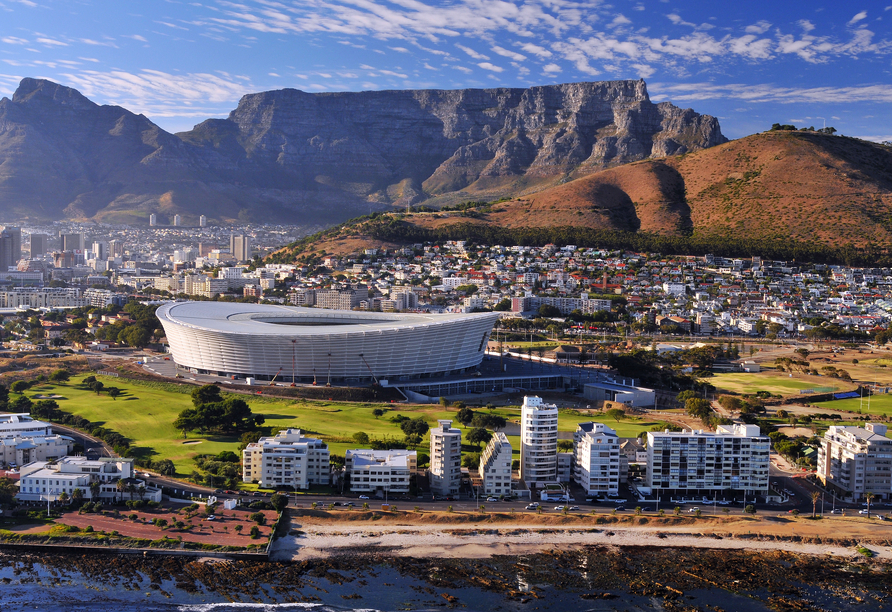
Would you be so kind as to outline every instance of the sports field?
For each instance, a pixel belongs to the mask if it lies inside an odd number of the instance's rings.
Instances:
[[[892,416],[892,394],[878,394],[869,398],[857,398],[824,402],[816,404],[824,409],[847,411],[860,414],[878,416],[876,415]]]
[[[78,387],[82,377],[76,377],[66,384],[45,384],[33,387],[25,393],[34,401],[39,401],[40,396],[60,395],[56,400],[62,410],[78,415],[128,437],[136,454],[154,459],[169,459],[173,461],[180,476],[188,475],[196,468],[192,458],[200,454],[216,454],[225,450],[238,451],[239,442],[236,436],[203,436],[191,431],[186,438],[172,424],[183,409],[191,407],[190,386],[181,386],[186,393],[173,391],[176,387],[170,385],[150,387],[132,383],[125,379],[99,376],[104,385],[118,387],[123,393],[115,400],[104,392],[100,394]],[[365,432],[370,438],[403,440],[404,434],[397,424],[389,420],[398,414],[411,418],[423,416],[432,428],[440,418],[454,420],[456,410],[438,405],[407,405],[298,401],[280,400],[268,397],[252,399],[248,396],[239,396],[247,400],[254,413],[264,414],[266,421],[265,426],[273,432],[290,427],[300,428],[311,436],[325,438],[333,454],[343,455],[346,450],[359,445],[351,440],[354,433]],[[592,420],[605,423],[623,437],[632,437],[660,422],[633,417],[617,421],[600,414],[591,416],[560,413],[559,431],[574,431],[577,423]],[[511,426],[520,420],[520,407],[495,408],[494,413],[505,417]],[[430,443],[428,434],[418,448],[419,452],[425,452]],[[518,436],[508,436],[516,453],[520,442]],[[384,408],[384,416],[377,418],[373,415],[373,408]],[[466,429],[454,421],[452,426]]]
[[[773,394],[786,395],[795,394],[800,390],[821,387],[831,387],[836,390],[846,388],[852,388],[851,384],[845,383],[837,379],[810,376],[806,377],[794,375],[780,374],[772,372],[761,372],[757,373],[719,373],[705,380],[714,385],[717,389],[742,394],[753,394],[760,390],[769,392]]]

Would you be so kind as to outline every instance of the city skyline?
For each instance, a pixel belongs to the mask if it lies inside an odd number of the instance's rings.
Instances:
[[[0,0],[4,18],[0,33],[0,93],[9,97],[22,77],[46,78],[76,88],[99,104],[117,104],[145,115],[169,131],[186,130],[206,118],[225,116],[244,94],[288,87],[314,92],[393,89],[523,87],[566,82],[645,78],[653,101],[665,100],[719,117],[725,134],[733,138],[765,129],[775,122],[818,127],[834,125],[841,133],[874,140],[892,140],[890,70],[892,6],[792,6],[749,2],[720,8],[705,2],[628,1],[612,4],[588,1],[550,0],[505,1],[487,0],[422,1],[343,0],[158,3],[148,13],[124,12],[106,0],[70,4],[52,0]]]

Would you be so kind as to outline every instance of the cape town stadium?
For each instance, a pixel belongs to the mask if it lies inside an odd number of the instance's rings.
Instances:
[[[251,377],[262,380],[329,383],[360,383],[375,380],[401,381],[466,373],[479,366],[498,313],[447,314],[387,313],[217,302],[182,302],[163,305],[156,312],[165,331],[173,359],[179,366],[199,374]]]

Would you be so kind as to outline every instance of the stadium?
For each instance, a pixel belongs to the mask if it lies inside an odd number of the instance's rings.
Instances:
[[[163,305],[156,313],[165,331],[173,359],[179,367],[198,374],[317,384],[356,384],[415,380],[469,373],[480,365],[493,327],[498,317],[498,313],[449,314],[386,313],[216,302],[180,302]]]

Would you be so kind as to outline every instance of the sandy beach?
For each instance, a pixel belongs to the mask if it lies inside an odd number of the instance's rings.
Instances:
[[[792,552],[802,554],[857,558],[862,555],[855,549],[859,544],[868,548],[877,560],[892,561],[892,526],[869,523],[863,520],[832,517],[817,521],[781,517],[708,519],[699,521],[683,518],[649,519],[647,525],[633,524],[637,517],[626,517],[614,523],[598,524],[586,517],[565,517],[524,515],[513,523],[510,516],[489,517],[469,525],[466,517],[452,515],[460,524],[441,523],[445,515],[426,514],[427,519],[406,512],[403,517],[372,513],[379,517],[359,521],[351,517],[292,516],[288,535],[275,542],[271,551],[273,560],[303,560],[335,557],[360,551],[373,552],[399,557],[480,559],[497,555],[518,555],[596,545],[622,547],[646,546]],[[544,524],[534,524],[538,517]]]

